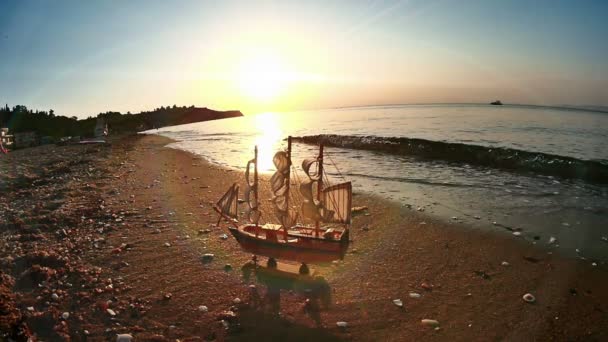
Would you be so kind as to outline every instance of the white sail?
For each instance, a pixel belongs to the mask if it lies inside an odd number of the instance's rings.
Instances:
[[[285,176],[277,171],[273,175],[270,180],[271,185],[271,189],[274,195],[277,196],[283,196],[285,193],[287,189],[286,179]]]
[[[289,157],[287,153],[283,151],[278,151],[273,157],[273,162],[278,171],[284,172],[284,171],[289,169],[290,165]]]
[[[309,158],[302,161],[302,169],[308,177],[310,179],[300,184],[300,192],[303,198],[301,209],[304,217],[314,221],[321,221],[323,218],[322,214],[323,210],[321,205],[314,197],[314,187],[318,186],[319,177],[318,170],[318,165],[315,173],[311,168],[314,164],[318,162],[318,158]]]
[[[234,183],[216,204],[215,209],[224,216],[226,216],[236,220],[238,219],[238,195],[239,187],[237,183]]]
[[[287,209],[287,204],[286,197],[284,196],[277,196],[272,199],[273,204],[275,205],[275,209],[278,211],[282,212],[286,212],[288,208]]]
[[[286,214],[281,219],[281,224],[285,227],[293,227],[297,222],[298,217],[297,212],[296,212],[292,210],[288,210]]]
[[[352,185],[350,181],[325,188],[322,193],[322,205],[323,221],[329,223],[336,223],[351,224],[352,191]]]
[[[255,189],[253,188],[247,188],[245,192],[244,200],[247,205],[248,208],[245,210],[254,210],[258,208],[258,201],[255,195]]]
[[[256,158],[248,161],[245,173],[247,187],[245,190],[245,201],[247,205],[246,213],[249,221],[252,223],[257,225],[260,218],[261,214],[258,208],[258,202],[257,193],[258,181],[256,176],[257,174],[257,146],[256,149]],[[251,166],[253,166],[254,174],[254,178],[250,177]]]
[[[252,164],[254,167],[255,168],[256,167],[255,162],[256,164],[256,160],[254,159],[252,159],[248,161],[245,171],[245,177],[247,185],[252,188],[253,186],[257,184],[257,178],[256,180],[254,176],[252,180],[252,178],[250,174]]]
[[[314,201],[304,200],[301,207],[302,209],[302,214],[304,217],[314,221],[321,221],[322,219],[321,212],[322,208],[317,205]]]
[[[303,198],[308,201],[313,201],[313,189],[316,185],[317,187],[316,181],[305,181],[300,184],[300,192]]]
[[[318,163],[318,158],[308,158],[302,161],[302,169],[311,180],[319,180],[320,178],[319,174],[318,173],[318,164],[316,170],[311,170],[311,167],[316,163]]]
[[[289,174],[291,162],[287,153],[283,151],[278,151],[273,158],[273,162],[277,170],[271,178],[270,182],[273,195],[272,202],[275,208],[275,214],[277,218],[283,226],[288,228],[292,226],[296,223],[296,214],[291,210],[289,210],[288,203]]]

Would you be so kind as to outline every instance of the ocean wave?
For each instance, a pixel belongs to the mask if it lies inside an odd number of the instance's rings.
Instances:
[[[570,157],[499,147],[489,147],[470,144],[453,143],[414,138],[341,135],[314,135],[310,136],[293,137],[293,141],[311,144],[323,143],[324,145],[344,148],[377,151],[394,154],[412,156],[425,159],[462,163],[521,172],[530,172],[543,175],[582,180],[595,183],[608,184],[608,162],[597,160],[583,160]]]
[[[357,177],[373,179],[384,180],[399,182],[420,184],[427,185],[439,186],[452,187],[476,187],[473,185],[460,183],[440,182],[435,182],[425,179],[420,178],[402,177],[389,177],[377,176],[369,174],[351,173],[345,173],[344,176],[353,177]]]

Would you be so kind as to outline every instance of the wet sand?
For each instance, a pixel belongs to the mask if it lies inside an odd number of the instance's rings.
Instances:
[[[117,137],[110,146],[47,146],[15,152],[0,161],[2,195],[0,202],[2,269],[0,327],[5,335],[34,334],[45,340],[114,340],[117,333],[130,333],[138,340],[172,341],[227,340],[409,340],[422,339],[445,340],[606,340],[608,336],[608,273],[604,266],[563,257],[516,239],[434,220],[428,216],[380,198],[355,194],[354,205],[369,208],[354,217],[350,250],[342,262],[314,267],[331,288],[331,306],[305,304],[305,294],[295,291],[268,291],[267,284],[257,282],[254,296],[240,269],[250,260],[232,237],[221,239],[227,229],[213,226],[218,218],[210,207],[234,181],[244,185],[243,173],[215,166],[189,153],[164,147],[170,140],[158,136]],[[532,292],[537,301],[533,305],[522,301],[523,294]],[[438,320],[438,329],[420,324],[422,319]],[[206,253],[214,253],[213,261],[206,263],[200,257]],[[262,187],[260,198],[268,198],[268,188]],[[346,329],[335,326],[338,321],[348,322]],[[394,304],[393,299],[402,299],[403,309]],[[278,316],[269,301],[280,305]],[[420,298],[410,298],[410,292],[420,293]],[[262,303],[256,303],[256,292]],[[209,311],[198,309],[203,304]]]

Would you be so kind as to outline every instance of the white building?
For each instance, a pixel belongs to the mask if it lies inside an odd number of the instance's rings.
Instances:
[[[2,145],[4,148],[8,148],[12,147],[13,143],[13,136],[9,134],[9,129],[7,128],[1,128],[0,131],[0,141]]]

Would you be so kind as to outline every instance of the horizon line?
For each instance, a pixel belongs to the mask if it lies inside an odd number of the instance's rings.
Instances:
[[[200,107],[194,104],[188,105],[181,105],[173,104],[178,107],[188,107],[193,106],[197,108],[206,108],[218,111],[240,111],[244,116],[251,115],[256,115],[269,112],[286,113],[331,110],[344,110],[361,108],[382,107],[417,106],[448,105],[476,105],[499,106],[524,107],[549,108],[560,110],[577,111],[575,110],[599,113],[608,113],[608,105],[572,105],[568,104],[548,105],[517,103],[503,103],[500,105],[492,105],[491,103],[473,102],[419,102],[417,103],[400,103],[372,104],[345,106],[323,107],[304,109],[289,110],[277,111],[269,110],[246,114],[241,109],[215,109],[204,105]],[[100,114],[104,114],[110,112],[116,112],[125,115],[129,112],[132,114],[141,114],[142,112],[153,111],[166,106],[162,106],[152,109],[143,109],[136,113],[130,110],[124,113],[120,111],[109,110],[81,118],[73,115],[60,114],[56,116],[72,117],[76,117],[80,120],[84,120],[96,117]],[[167,108],[172,108],[173,105],[168,105]],[[42,110],[43,111],[49,111],[54,109]],[[8,106],[7,102],[4,106]],[[39,111],[41,109],[34,109]]]

